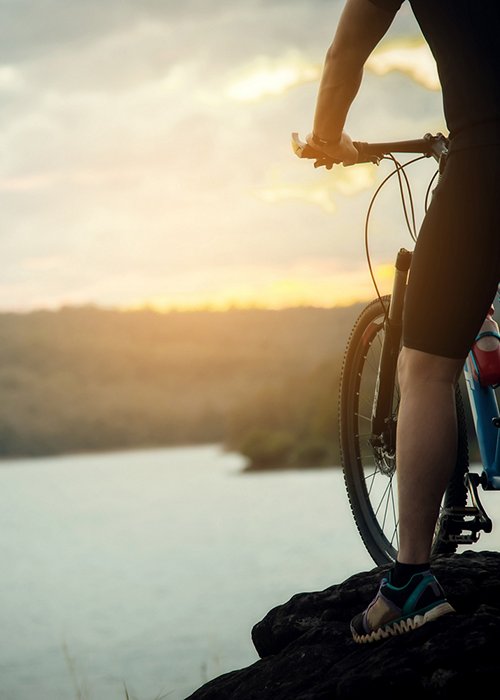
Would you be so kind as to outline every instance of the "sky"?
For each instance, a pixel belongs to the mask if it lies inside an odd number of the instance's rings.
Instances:
[[[339,0],[85,0],[0,0],[0,257],[0,309],[14,311],[88,304],[125,308],[218,308],[253,305],[277,308],[301,304],[328,306],[373,296],[364,250],[364,219],[373,190],[390,171],[389,165],[314,170],[311,162],[295,158],[289,145],[292,130],[305,136],[311,128],[321,67],[344,3]],[[358,141],[417,138],[428,132],[445,131],[436,67],[406,2],[390,31],[367,64],[363,84],[348,118],[347,130]],[[398,248],[413,245],[404,226],[395,182],[384,190],[374,209],[370,231],[371,251],[380,284],[390,284],[390,265]],[[411,169],[418,219],[434,164],[427,161]]]

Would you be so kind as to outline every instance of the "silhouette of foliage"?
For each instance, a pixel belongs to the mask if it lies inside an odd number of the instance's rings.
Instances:
[[[283,452],[289,465],[321,460],[336,454],[336,394],[343,346],[359,307],[331,309],[301,308],[278,311],[253,309],[222,312],[203,311],[159,313],[148,309],[128,312],[89,307],[0,315],[0,456],[45,455],[69,452],[224,441],[230,449],[251,449],[249,436],[256,431],[269,431],[267,442],[275,452],[274,462],[278,461],[277,433],[290,435],[290,449]]]

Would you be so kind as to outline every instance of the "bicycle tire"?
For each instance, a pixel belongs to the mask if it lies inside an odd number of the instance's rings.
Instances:
[[[391,450],[374,447],[371,437],[371,413],[377,385],[378,366],[384,332],[385,310],[389,308],[390,295],[370,302],[361,313],[354,326],[346,348],[341,375],[339,398],[339,419],[341,460],[346,488],[353,517],[362,540],[375,563],[381,565],[393,562],[396,558],[398,545],[398,526],[395,445],[395,436]],[[457,387],[458,454],[455,468],[442,503],[448,507],[464,507],[468,494],[464,478],[468,466],[467,436],[464,410],[459,390]],[[434,539],[432,554],[455,552],[457,544],[445,540],[438,523]],[[395,431],[399,401],[398,382],[394,382],[391,415],[387,417],[387,423],[391,423]]]

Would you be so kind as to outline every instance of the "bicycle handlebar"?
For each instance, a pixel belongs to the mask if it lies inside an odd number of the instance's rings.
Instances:
[[[439,161],[442,155],[447,153],[449,141],[443,134],[439,133],[435,135],[427,134],[421,139],[377,143],[353,142],[359,154],[357,163],[365,163],[369,162],[378,164],[385,155],[396,153],[415,153],[434,158]],[[300,140],[298,133],[294,132],[292,136],[292,147],[295,154],[300,158],[316,159],[315,167],[323,165],[330,169],[333,165],[340,162],[332,159],[320,151],[313,148],[308,144]]]

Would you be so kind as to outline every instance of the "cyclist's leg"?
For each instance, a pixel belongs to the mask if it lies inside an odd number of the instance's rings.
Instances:
[[[442,497],[455,465],[457,438],[457,426],[455,404],[455,383],[462,367],[463,361],[437,356],[404,347],[400,356],[398,372],[401,397],[398,414],[397,433],[397,457],[399,520],[399,542],[398,561],[403,563],[418,564],[429,562],[434,531]]]

